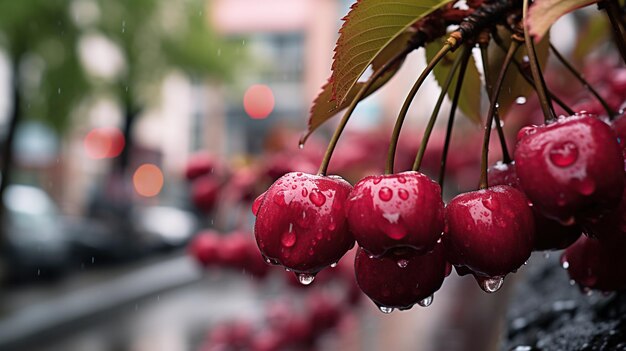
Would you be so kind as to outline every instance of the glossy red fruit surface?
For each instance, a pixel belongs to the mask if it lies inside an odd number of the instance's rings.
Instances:
[[[607,124],[595,117],[579,115],[560,119],[548,125],[524,128],[520,131],[515,157],[517,172],[521,186],[527,196],[542,214],[566,224],[574,222],[575,218],[595,217],[617,207],[624,187],[624,160],[615,134]]]
[[[363,179],[356,184],[350,195],[347,210],[347,217],[350,229],[359,245],[371,254],[378,256],[393,248],[410,247],[421,253],[430,252],[441,235],[444,224],[443,216],[444,212],[440,188],[438,184],[423,174],[416,172],[404,172],[398,174],[370,176]]]
[[[411,249],[398,249],[391,251],[379,258],[375,258],[361,248],[358,249],[355,261],[355,270],[357,282],[362,291],[385,313],[391,312],[393,308],[408,309],[417,303],[426,306],[432,302],[431,296],[440,288],[446,275],[447,265],[442,244],[436,244],[432,252],[422,255]]]
[[[454,265],[466,267],[473,271],[474,275],[486,277],[501,277],[519,268],[529,257],[533,247],[534,239],[534,219],[526,198],[522,192],[510,186],[495,186],[487,189],[461,194],[452,199],[446,208],[446,220],[447,230],[443,237],[448,261]]]
[[[623,154],[626,158],[626,113],[622,113],[614,119],[611,123],[612,128],[617,136],[617,139]]]
[[[211,177],[202,177],[195,179],[192,183],[191,188],[192,202],[200,210],[207,212],[211,211],[215,206],[219,195],[220,187],[220,182]]]
[[[354,239],[348,230],[345,214],[346,201],[352,187],[344,180],[336,176],[321,176],[293,172],[285,175],[277,180],[260,199],[256,206],[255,236],[260,250],[267,258],[297,273],[315,274],[325,267],[337,262],[354,244]]]
[[[535,225],[535,237],[534,250],[540,251],[549,250],[558,250],[563,249],[575,242],[582,233],[582,229],[575,223],[569,226],[563,225],[557,221],[549,219],[542,214],[532,205],[531,209],[533,213]],[[508,164],[498,163],[492,166],[488,170],[488,182],[490,186],[501,185],[509,185],[521,191],[516,171],[515,162]]]
[[[579,240],[567,249],[566,249],[561,258],[561,262],[564,268],[566,268],[571,279],[580,285],[583,290],[590,289],[605,291],[613,291],[626,288],[626,257],[624,253],[626,241],[623,240],[618,244],[614,242],[610,245],[606,245],[597,240],[584,236],[582,236]]]
[[[626,243],[626,190],[625,188],[622,194],[622,199],[618,208],[605,216],[594,220],[586,221],[584,224],[588,234],[596,238],[605,244],[610,245],[613,243]]]

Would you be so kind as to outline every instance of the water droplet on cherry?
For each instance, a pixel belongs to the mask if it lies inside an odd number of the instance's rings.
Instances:
[[[409,262],[407,262],[409,261],[405,259],[401,259],[397,261],[397,263],[398,267],[402,268],[406,268],[407,267]]]
[[[393,191],[390,188],[386,187],[382,187],[379,191],[379,198],[384,201],[390,201],[393,195]]]
[[[578,148],[573,142],[567,141],[555,145],[550,149],[549,153],[549,157],[552,163],[558,167],[566,167],[570,166],[575,163],[578,157]]]
[[[309,195],[309,198],[312,203],[318,207],[321,207],[326,202],[326,198],[322,193],[322,192],[317,189],[313,189]]]
[[[398,196],[403,200],[407,200],[409,197],[409,192],[407,190],[403,189],[399,189],[398,192]]]
[[[434,297],[434,295],[432,295],[418,302],[418,306],[419,305],[422,307],[427,307],[431,305],[433,301]]]
[[[477,277],[477,279],[482,290],[488,293],[493,293],[499,290],[503,284],[504,278],[504,277],[499,276],[501,277],[493,277],[489,278],[481,277]]]
[[[332,268],[338,267],[337,266],[338,263],[337,262],[333,263],[329,266]]]
[[[385,314],[389,314],[393,312],[394,310],[394,308],[383,306],[378,306],[379,310],[383,313]]]
[[[314,281],[315,277],[315,275],[314,274],[300,273],[298,274],[297,275],[298,281],[303,285],[309,285]]]

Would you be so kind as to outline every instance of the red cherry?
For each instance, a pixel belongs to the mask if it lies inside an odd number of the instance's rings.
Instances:
[[[596,238],[605,244],[610,245],[614,243],[626,243],[626,187],[622,194],[622,199],[618,208],[605,216],[594,220],[589,220],[585,222],[585,227],[587,230],[588,234]]]
[[[197,208],[203,211],[208,212],[212,210],[216,204],[219,193],[220,187],[220,183],[215,179],[211,177],[202,177],[194,180],[191,186],[192,201]]]
[[[255,234],[260,251],[269,259],[299,274],[300,282],[304,284],[310,283],[317,272],[339,260],[354,244],[354,239],[348,230],[345,218],[345,204],[351,188],[350,184],[336,176],[322,176],[291,172],[278,179],[267,191],[258,207]]]
[[[593,289],[608,292],[626,288],[626,256],[623,254],[626,242],[623,239],[618,246],[615,242],[610,245],[604,245],[600,241],[583,236],[578,241],[565,250],[561,258],[561,262],[564,268],[566,268],[571,279],[580,285],[583,290]]]
[[[396,249],[376,259],[360,247],[357,252],[355,263],[355,270],[357,282],[362,291],[385,313],[391,313],[395,307],[402,310],[411,308],[414,304],[418,303],[423,306],[428,306],[432,301],[432,296],[442,285],[446,272],[447,265],[442,244],[436,244],[432,252],[420,255],[413,249]]]
[[[617,207],[624,185],[624,161],[615,134],[607,124],[596,118],[583,115],[577,115],[564,118],[547,125],[527,128],[518,141],[515,157],[517,172],[522,189],[539,211],[548,217],[566,224],[574,223],[575,217],[595,217]]]
[[[206,230],[196,235],[196,236],[191,242],[188,249],[190,255],[196,259],[200,263],[205,266],[215,264],[220,262],[220,253],[222,242],[220,235],[216,232],[212,230]]]
[[[533,213],[535,225],[535,237],[534,250],[542,251],[547,250],[558,250],[563,249],[575,242],[582,233],[582,229],[576,224],[565,226],[556,221],[547,218],[543,215],[532,205],[531,209]],[[501,185],[509,185],[521,191],[514,162],[508,164],[498,163],[488,169],[488,182],[490,186]]]
[[[430,251],[440,237],[444,227],[443,214],[443,203],[439,185],[423,174],[416,172],[404,172],[398,174],[371,176],[364,178],[356,184],[350,195],[347,210],[347,218],[350,229],[359,245],[373,255],[378,256],[393,248],[408,247],[415,249],[420,254]]]
[[[213,155],[203,152],[199,152],[199,153],[192,155],[189,157],[185,171],[185,175],[188,180],[192,180],[204,175],[206,175],[215,172],[216,168],[218,168],[220,163],[218,159]]]
[[[449,262],[458,266],[465,266],[471,270],[475,276],[492,279],[483,279],[481,287],[489,292],[497,290],[503,277],[523,265],[530,255],[533,247],[534,239],[534,222],[532,212],[528,205],[528,201],[522,192],[510,186],[504,185],[457,195],[446,207],[446,220],[447,230],[443,237]]]
[[[626,113],[622,113],[611,122],[612,128],[617,136],[617,139],[623,153],[626,157]]]

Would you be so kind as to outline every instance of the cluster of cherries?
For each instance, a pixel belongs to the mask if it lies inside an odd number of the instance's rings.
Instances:
[[[483,291],[496,292],[507,274],[514,272],[526,262],[533,250],[553,250],[567,248],[562,257],[563,266],[567,268],[571,278],[585,289],[611,291],[626,288],[626,257],[621,253],[626,247],[626,201],[624,191],[624,161],[622,140],[626,137],[625,117],[610,122],[582,112],[573,116],[560,118],[544,125],[524,127],[519,133],[513,163],[493,165],[488,171],[489,187],[456,196],[444,206],[440,186],[423,174],[415,171],[365,177],[353,186],[340,177],[292,172],[281,177],[254,201],[253,212],[256,216],[255,235],[258,246],[267,262],[282,266],[295,273],[302,284],[309,285],[318,272],[337,263],[356,242],[359,246],[354,263],[356,279],[360,288],[385,314],[397,309],[410,309],[415,303],[427,307],[454,265],[459,274],[473,274]]]

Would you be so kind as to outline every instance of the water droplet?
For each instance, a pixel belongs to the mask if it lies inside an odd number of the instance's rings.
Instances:
[[[302,172],[298,172],[295,174],[299,177],[300,177],[304,174]]]
[[[308,195],[308,190],[305,188],[303,188],[301,192],[302,196],[305,197]]]
[[[317,189],[313,189],[309,195],[309,198],[312,203],[318,207],[321,207],[326,201],[326,197]]]
[[[549,259],[551,254],[550,255],[550,251],[544,251],[543,255],[545,259]]]
[[[553,164],[559,167],[567,167],[572,165],[577,160],[578,156],[578,148],[573,142],[567,141],[560,143],[556,144],[550,149],[549,154],[550,159]]]
[[[520,97],[517,97],[515,101],[517,103],[515,104],[521,105],[525,104],[527,101],[526,97],[522,96],[518,96]]]
[[[296,235],[293,231],[293,225],[294,224],[290,223],[289,231],[284,233],[283,234],[281,238],[281,242],[283,246],[289,248],[294,246],[296,241]]]
[[[290,187],[294,190],[297,188],[297,185],[295,184]]]
[[[398,192],[398,196],[403,200],[407,200],[409,196],[409,192],[407,190],[403,189],[399,189]]]
[[[337,262],[333,263],[329,266],[332,268],[338,267],[337,266]]]
[[[567,270],[568,269],[570,265],[568,261],[567,260],[563,260],[561,263],[562,268]]]
[[[537,130],[535,126],[527,126],[520,129],[517,135],[517,140],[519,141],[525,137],[536,133]]]
[[[393,195],[393,191],[390,188],[386,187],[382,187],[379,191],[379,195],[380,199],[384,201],[390,201]]]
[[[379,178],[374,178],[373,182],[375,185],[380,183],[382,180],[382,178],[378,177]]]
[[[389,314],[393,312],[394,310],[394,308],[383,306],[378,306],[379,310],[383,313],[385,314]]]
[[[286,206],[285,198],[284,196],[284,192],[282,191],[280,191],[276,193],[276,194],[273,198],[273,200],[277,205],[282,206]]]
[[[397,178],[398,182],[399,182],[403,184],[406,183],[406,178],[404,176],[400,176]]]
[[[315,277],[315,275],[313,274],[299,273],[301,274],[297,274],[298,281],[303,285],[309,285],[314,281]]]
[[[489,278],[481,277],[477,277],[478,283],[482,290],[488,293],[493,293],[499,290],[501,287],[503,283],[504,279],[504,277],[500,276],[498,277],[493,277]]]
[[[304,142],[302,141],[300,141],[298,145],[299,150],[300,149],[303,149],[304,147]]]
[[[327,227],[329,231],[332,231],[336,229],[336,224],[333,222],[332,222],[327,226],[329,227]]]
[[[571,226],[575,224],[576,222],[575,218],[574,216],[563,219],[559,219],[558,222],[559,222],[564,226]]]
[[[418,306],[419,305],[422,307],[427,307],[431,305],[433,301],[434,297],[434,295],[432,295],[418,302]]]
[[[398,267],[402,268],[406,268],[407,267],[409,262],[407,262],[409,261],[405,259],[401,259],[397,261],[397,263]]]

